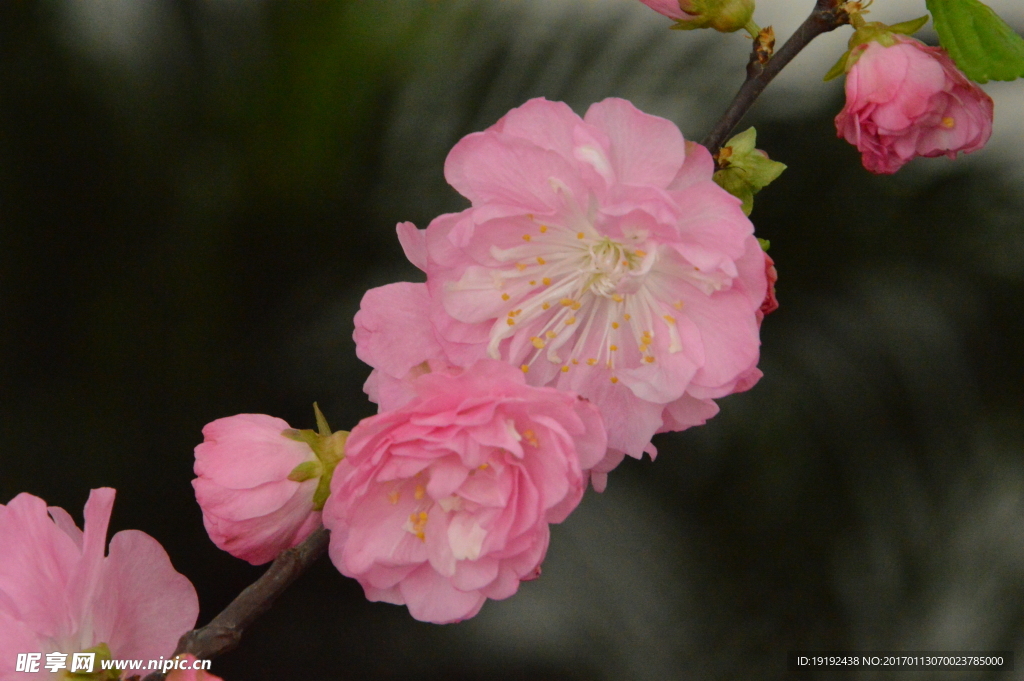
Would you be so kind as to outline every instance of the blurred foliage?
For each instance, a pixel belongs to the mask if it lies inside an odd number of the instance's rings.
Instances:
[[[274,413],[299,428],[313,426],[313,400],[340,429],[375,411],[359,389],[369,370],[355,358],[350,321],[366,288],[418,275],[405,261],[393,232],[396,220],[426,221],[465,204],[443,181],[443,160],[452,143],[535,95],[568,101],[579,113],[598,98],[623,95],[699,139],[742,78],[744,51],[727,37],[681,36],[629,3],[371,1],[230,3],[109,1],[101,3],[0,3],[0,502],[27,490],[78,515],[90,487],[119,489],[112,530],[134,527],[154,535],[199,590],[204,622],[261,572],[216,550],[206,538],[189,486],[193,449],[205,422],[239,412]],[[721,400],[722,413],[703,428],[660,437],[658,462],[628,462],[555,533],[543,578],[461,626],[437,627],[412,621],[404,609],[365,602],[360,588],[324,562],[302,579],[214,670],[229,681],[297,674],[309,679],[511,679],[786,678],[785,651],[797,648],[1013,648],[1023,635],[1024,495],[1024,264],[1020,192],[1006,169],[923,160],[891,178],[869,176],[832,128],[833,99],[806,119],[774,118],[770,96],[753,113],[763,147],[790,169],[759,197],[752,217],[778,266],[781,308],[764,322],[763,380],[751,392]]]

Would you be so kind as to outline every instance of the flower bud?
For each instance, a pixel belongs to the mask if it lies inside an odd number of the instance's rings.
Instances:
[[[675,29],[688,30],[703,28],[712,28],[721,32],[733,32],[744,28],[751,22],[755,5],[753,0],[640,0],[645,4],[661,14],[676,20]]]
[[[260,414],[242,414],[216,420],[203,428],[204,442],[196,447],[193,485],[209,536],[218,547],[255,565],[271,561],[280,553],[301,543],[320,523],[320,511],[329,492],[330,479],[336,465],[343,457],[346,432],[331,433],[317,408],[320,432],[294,430],[282,419]]]

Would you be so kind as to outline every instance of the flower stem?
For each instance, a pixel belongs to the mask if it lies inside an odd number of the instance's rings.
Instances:
[[[277,598],[309,567],[328,549],[329,532],[321,526],[299,545],[280,554],[261,577],[245,589],[219,614],[205,626],[185,633],[181,638],[173,655],[189,653],[200,659],[209,659],[229,651],[238,645],[245,629],[270,608]],[[165,674],[155,673],[145,677],[144,681],[163,681]]]
[[[755,21],[751,18],[752,19],[743,27],[754,40],[757,40],[760,33],[760,28]]]
[[[793,58],[817,36],[849,23],[849,16],[841,8],[842,0],[817,0],[813,11],[780,49],[764,65],[759,61],[756,36],[747,69],[747,77],[726,111],[702,142],[714,156],[739,122],[771,81]]]

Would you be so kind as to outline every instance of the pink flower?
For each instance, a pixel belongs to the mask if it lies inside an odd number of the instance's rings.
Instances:
[[[214,675],[204,670],[198,670],[192,667],[197,662],[197,658],[189,653],[178,657],[187,662],[183,663],[189,668],[185,669],[175,669],[167,675],[166,681],[224,681],[219,677]]]
[[[643,455],[655,433],[698,425],[718,411],[712,400],[751,386],[758,378],[759,330],[756,315],[766,295],[764,256],[738,200],[711,181],[714,167],[707,149],[684,140],[675,124],[640,112],[624,99],[609,99],[591,106],[583,120],[564,104],[535,99],[510,112],[487,131],[468,135],[452,149],[445,166],[446,179],[473,204],[461,213],[440,216],[423,232],[406,222],[397,227],[408,258],[427,273],[427,285],[400,284],[368,292],[356,322],[357,353],[379,371],[367,382],[371,393],[399,395],[402,372],[425,361],[466,366],[483,357],[497,358],[522,369],[530,384],[574,391],[599,406],[608,431],[609,446],[618,454]],[[418,329],[415,342],[393,342],[412,326]]]
[[[871,41],[854,48],[856,61],[848,72],[845,87],[848,103],[836,118],[838,135],[857,147],[862,154],[862,162],[869,171],[881,174],[893,173],[916,156],[933,157],[943,155],[955,158],[957,152],[969,153],[983,147],[991,135],[993,112],[993,100],[960,72],[943,49],[927,46],[915,39],[900,35],[892,35],[896,43],[890,47]]]
[[[41,669],[45,675],[46,652],[66,653],[69,668],[72,653],[86,651],[105,644],[113,658],[155,659],[172,653],[181,635],[194,626],[198,613],[198,596],[189,580],[174,570],[166,552],[155,539],[140,531],[124,530],[111,539],[108,553],[105,557],[107,528],[115,496],[113,488],[93,489],[84,509],[84,532],[78,528],[68,513],[59,507],[47,507],[43,500],[23,492],[0,510],[0,681],[39,678],[40,674],[15,672],[17,653],[43,653]],[[64,677],[58,671],[49,678]]]
[[[476,615],[486,598],[503,599],[515,594],[521,580],[536,578],[549,541],[549,523],[560,523],[579,503],[587,481],[582,471],[595,465],[607,450],[604,432],[596,407],[572,394],[548,388],[528,387],[521,371],[495,360],[482,360],[461,373],[426,373],[411,382],[416,396],[402,408],[365,419],[350,432],[346,458],[338,468],[324,512],[324,524],[331,530],[330,557],[341,572],[360,581],[369,600],[408,605],[413,618],[438,623],[459,621]]]
[[[271,561],[281,552],[300,543],[320,525],[320,512],[314,508],[314,495],[319,484],[319,474],[307,478],[293,474],[299,466],[315,468],[319,462],[308,443],[287,437],[285,432],[294,433],[285,420],[261,414],[241,414],[212,421],[203,428],[204,442],[196,447],[193,485],[209,536],[218,547],[237,557],[256,565]]]

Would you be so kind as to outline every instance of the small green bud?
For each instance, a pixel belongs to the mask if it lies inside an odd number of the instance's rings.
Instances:
[[[781,163],[770,160],[765,152],[756,149],[756,129],[751,128],[731,138],[718,152],[717,159],[720,169],[714,173],[713,180],[724,189],[741,200],[744,213],[749,216],[753,207],[753,198],[756,193],[779,177],[787,166]]]
[[[732,32],[746,28],[752,20],[755,7],[754,0],[679,0],[680,9],[685,13],[695,18],[689,19],[677,19],[674,29],[683,30],[690,30],[704,28],[712,28],[721,32]]]

